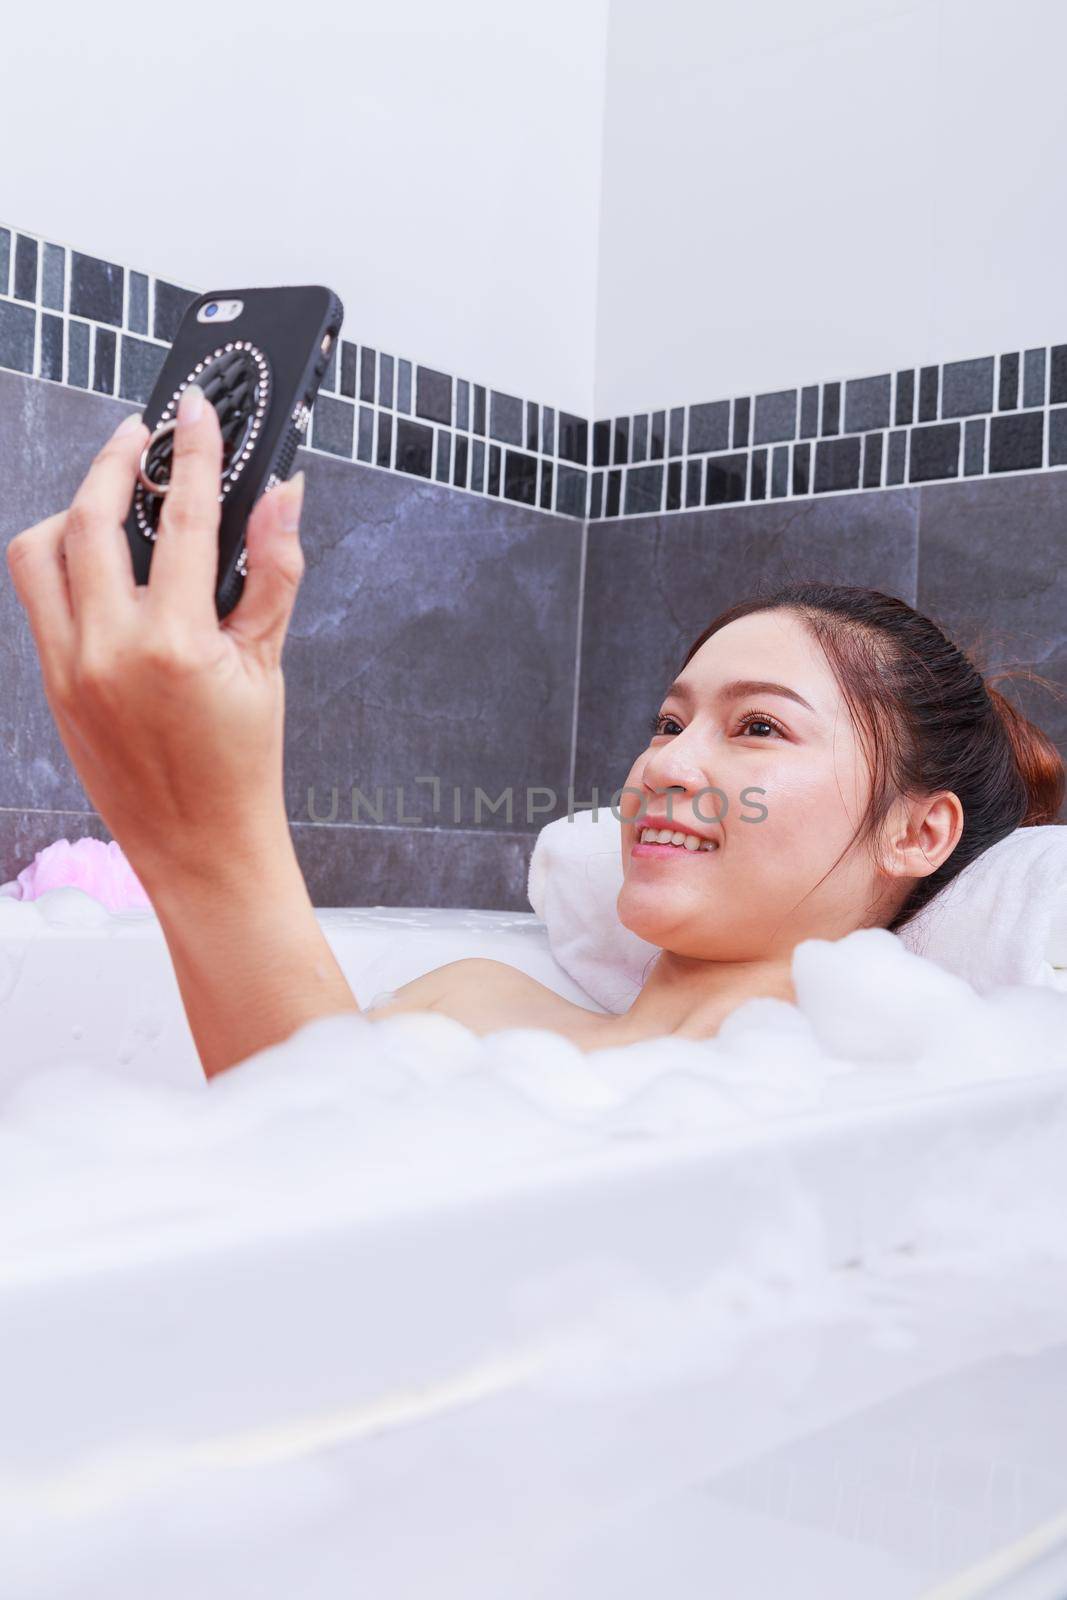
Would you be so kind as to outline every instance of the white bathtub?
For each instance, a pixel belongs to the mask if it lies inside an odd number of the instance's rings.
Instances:
[[[672,1040],[584,1057],[550,1034],[517,1028],[480,1040],[444,1017],[328,1018],[204,1086],[159,928],[151,914],[113,915],[69,889],[28,904],[0,901],[0,1508],[1,1594],[14,1597],[413,1596],[608,1598],[919,1596],[957,1576],[944,1594],[1062,1594],[1058,1519],[1067,1507],[1067,996],[1025,990],[999,1003],[968,998],[916,957],[865,994],[866,960],[896,958],[878,940],[808,948],[800,1008],[752,1001],[706,1046]],[[359,1000],[464,954],[506,959],[578,1000],[532,915],[369,909],[317,913]],[[943,1045],[953,1004],[958,1055]],[[839,982],[833,1015],[819,996]],[[868,1045],[854,1024],[870,1013]]]

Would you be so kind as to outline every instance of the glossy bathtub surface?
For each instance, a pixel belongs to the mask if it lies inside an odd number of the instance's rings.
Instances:
[[[58,1058],[109,1063],[114,1070],[142,1078],[148,1058],[153,1079],[192,1084],[203,1080],[159,921],[152,911],[132,910],[113,913],[81,889],[56,889],[26,903],[0,896],[0,991],[9,1037],[20,1043],[0,1056],[0,1084]],[[544,926],[532,913],[377,907],[316,908],[316,916],[360,1004],[368,1009],[377,997],[442,964],[471,956],[484,956],[508,962],[593,1012],[603,1009],[561,970],[549,949]]]

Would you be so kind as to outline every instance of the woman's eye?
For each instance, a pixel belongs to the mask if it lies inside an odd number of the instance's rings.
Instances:
[[[772,733],[784,738],[785,731],[781,724],[774,718],[765,713],[757,711],[751,711],[742,715],[739,726],[746,731],[751,731],[753,726],[764,726],[770,728]],[[770,735],[760,734],[756,736],[765,739]]]
[[[783,738],[787,737],[784,727],[774,718],[768,714],[753,710],[742,715],[738,725],[738,731],[750,732],[754,727],[770,729],[769,733],[758,733],[755,737],[765,739],[775,736]],[[681,731],[681,726],[671,714],[662,713],[652,718],[649,728],[653,737]]]

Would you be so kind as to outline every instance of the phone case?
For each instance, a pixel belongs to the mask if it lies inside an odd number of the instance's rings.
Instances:
[[[216,609],[220,619],[233,609],[242,593],[246,568],[244,533],[248,515],[259,496],[290,475],[298,446],[303,442],[314,401],[340,332],[344,309],[338,296],[322,285],[216,291],[198,296],[186,310],[144,411],[144,421],[152,432],[141,458],[139,474],[126,524],[136,582],[146,584],[170,476],[175,417],[180,396],[187,384],[198,383],[218,413],[223,440]],[[231,320],[216,322],[206,308],[217,305],[225,312],[227,302],[242,302],[242,310]]]

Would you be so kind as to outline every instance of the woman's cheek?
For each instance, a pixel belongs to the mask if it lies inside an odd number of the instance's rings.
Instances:
[[[773,840],[776,852],[785,852],[798,863],[812,861],[824,853],[828,842],[837,837],[838,827],[837,819],[841,811],[841,798],[836,792],[828,794],[822,782],[793,773],[787,786],[780,784],[763,799],[768,813],[766,821],[754,830],[768,840]]]

